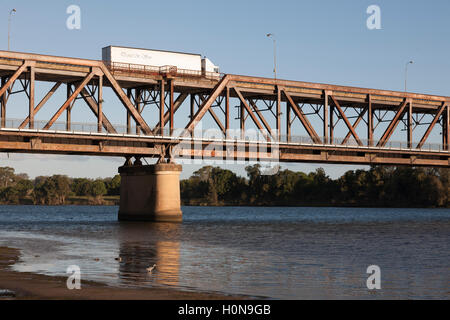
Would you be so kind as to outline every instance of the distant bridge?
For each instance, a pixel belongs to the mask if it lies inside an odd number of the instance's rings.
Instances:
[[[227,74],[220,76],[173,68],[159,68],[139,65],[106,63],[100,61],[4,51],[0,51],[1,105],[0,136],[0,152],[11,152],[90,155],[136,157],[185,157],[219,158],[272,161],[359,164],[380,164],[448,167],[450,163],[449,143],[450,97],[263,78]],[[103,100],[103,90],[110,87],[127,112],[122,124],[112,124],[108,118],[109,106]],[[27,111],[20,120],[6,118],[9,97],[20,92],[28,99]],[[74,101],[82,99],[98,121],[94,123],[75,123],[70,119]],[[67,88],[64,100],[58,102],[59,109],[45,121],[34,119],[63,84]],[[213,136],[197,135],[193,132],[207,113],[219,132]],[[37,100],[35,89],[37,82],[53,83],[51,89]],[[257,137],[245,133],[246,127],[256,128]],[[182,109],[188,112],[189,117],[176,118]],[[230,117],[232,108],[236,108],[239,115],[236,119]],[[430,144],[431,133],[439,137],[439,141]],[[182,131],[176,130],[175,122],[183,121]],[[240,134],[231,136],[232,129],[237,129]],[[264,152],[259,150],[261,143],[268,149]],[[177,154],[174,150],[174,146],[182,146]],[[341,137],[334,136],[341,131]]]

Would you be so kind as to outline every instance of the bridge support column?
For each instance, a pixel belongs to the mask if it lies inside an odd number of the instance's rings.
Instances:
[[[181,165],[170,163],[161,163],[153,165],[137,165],[129,166],[125,165],[119,168],[119,172],[121,176],[120,199],[120,205],[118,217],[120,221],[143,221],[166,222],[182,222],[182,213],[180,203],[180,187],[179,176],[182,169]]]

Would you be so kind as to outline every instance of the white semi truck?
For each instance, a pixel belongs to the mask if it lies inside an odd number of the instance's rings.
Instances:
[[[200,75],[211,74],[219,75],[220,71],[218,66],[214,65],[209,59],[198,54],[187,53],[148,49],[144,49],[116,46],[109,46],[102,48],[102,60],[109,64],[121,64],[138,65],[156,67],[176,67],[179,71],[179,73],[191,74],[195,72]]]

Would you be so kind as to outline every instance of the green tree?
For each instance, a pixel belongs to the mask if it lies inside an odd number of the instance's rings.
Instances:
[[[92,184],[91,192],[90,192],[92,196],[96,198],[100,198],[107,193],[107,190],[105,184],[102,180],[95,180]]]

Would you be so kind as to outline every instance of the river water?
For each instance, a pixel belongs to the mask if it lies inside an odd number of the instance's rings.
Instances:
[[[450,299],[450,209],[376,209],[354,208],[271,208],[249,207],[183,207],[183,224],[117,222],[117,206],[0,206],[0,245],[22,249],[21,259],[13,268],[18,271],[28,271],[51,275],[66,275],[67,266],[76,265],[80,266],[82,279],[100,281],[114,286],[135,287],[172,287],[185,290],[238,294],[279,299]],[[366,283],[368,276],[367,267],[375,264],[381,269],[381,290],[368,290]],[[154,264],[158,265],[151,274],[145,269]]]

